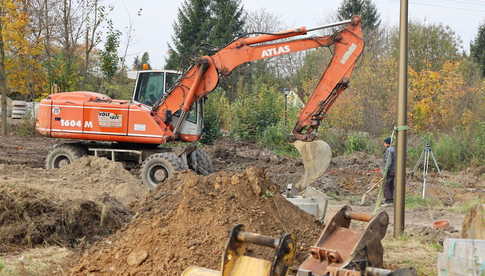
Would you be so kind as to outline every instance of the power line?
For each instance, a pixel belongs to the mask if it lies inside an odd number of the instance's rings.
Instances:
[[[449,9],[457,10],[461,10],[469,12],[469,14],[477,15],[481,15],[485,17],[485,10],[470,8],[469,9],[460,7],[456,7],[439,5],[433,3],[425,2],[424,2],[421,0],[421,2],[409,2],[413,5],[418,5],[434,7]]]

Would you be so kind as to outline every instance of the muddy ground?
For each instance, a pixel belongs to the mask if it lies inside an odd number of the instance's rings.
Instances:
[[[204,198],[207,194],[190,194],[181,190],[183,205],[176,205],[180,197],[169,193],[148,194],[138,177],[132,175],[119,164],[103,159],[85,158],[65,168],[54,170],[44,170],[44,158],[51,146],[62,141],[37,137],[1,137],[0,142],[0,185],[10,193],[2,191],[4,195],[11,195],[9,199],[0,198],[0,205],[4,205],[0,218],[0,235],[16,229],[23,229],[24,236],[9,241],[9,246],[0,251],[0,275],[44,275],[77,273],[82,276],[86,270],[93,269],[88,273],[115,274],[113,270],[102,273],[95,267],[114,268],[122,267],[124,259],[118,256],[132,252],[136,243],[123,240],[123,233],[134,235],[150,233],[145,239],[147,255],[147,263],[166,262],[167,266],[158,272],[167,275],[177,275],[190,261],[173,255],[153,254],[153,242],[161,243],[173,240],[172,247],[185,246],[193,251],[200,245],[209,246],[213,256],[204,262],[202,257],[193,259],[194,264],[213,266],[220,255],[218,249],[226,239],[225,232],[239,219],[253,230],[278,235],[278,229],[269,229],[265,226],[275,219],[263,220],[264,215],[276,217],[278,208],[267,208],[264,201],[259,202],[260,196],[246,197],[246,201],[254,202],[254,208],[243,206],[233,209],[227,209],[227,200],[216,201],[210,196],[204,199],[207,204],[195,203],[198,197]],[[435,275],[436,255],[440,249],[440,243],[445,237],[458,236],[467,206],[484,198],[485,190],[484,167],[470,169],[457,173],[445,172],[441,175],[432,174],[428,179],[428,200],[419,200],[422,179],[418,177],[408,177],[407,192],[406,237],[392,240],[393,216],[392,206],[385,208],[392,219],[385,242],[385,263],[387,267],[416,265],[421,275]],[[343,205],[347,204],[357,211],[373,213],[377,190],[370,191],[364,205],[360,205],[362,195],[380,179],[378,158],[362,153],[355,153],[350,155],[334,157],[326,174],[311,185],[326,193],[330,200],[327,219]],[[263,168],[264,176],[260,175],[256,179],[266,179],[275,194],[284,190],[287,184],[296,183],[303,172],[303,164],[297,159],[278,156],[253,144],[224,139],[211,146],[205,146],[222,178],[240,174],[243,179],[247,167]],[[46,229],[56,229],[55,225],[69,225],[64,221],[51,219],[47,225],[36,223],[44,218],[61,217],[69,218],[68,206],[77,206],[72,202],[84,203],[91,207],[86,216],[96,223],[92,227],[63,239],[58,238],[66,234],[65,228],[57,227],[58,231],[33,231],[42,226]],[[192,215],[198,219],[194,229],[204,227],[208,229],[199,239],[201,244],[188,244],[182,235],[175,235],[171,232],[180,230],[182,226],[172,223],[178,221],[177,212]],[[286,220],[280,223],[280,228],[298,232],[293,225],[304,225],[308,235],[303,234],[303,244],[308,244],[323,227],[310,220],[295,219],[297,223]],[[109,215],[119,216],[122,220],[116,221],[108,231],[96,232],[103,216],[109,219]],[[437,231],[431,228],[432,222],[439,219],[449,219],[451,227],[445,231]],[[141,266],[139,270],[127,267],[122,271],[146,273],[155,270],[154,266]],[[90,259],[85,255],[106,256],[101,252],[111,252],[111,259]],[[4,209],[19,209],[7,221]],[[216,196],[218,192],[238,194],[236,190],[216,190],[209,192]],[[203,187],[209,183],[194,176],[194,181]],[[168,265],[178,258],[180,263],[171,271]],[[12,203],[23,202],[22,208],[12,207]],[[285,208],[284,214],[299,211]],[[36,237],[39,242],[32,243],[30,236]],[[183,233],[189,233],[192,228],[186,227]],[[196,251],[197,256],[205,255],[203,251]],[[156,232],[145,232],[155,226]],[[178,186],[183,187],[185,182],[179,180]],[[414,252],[406,255],[404,248]],[[201,226],[199,220],[208,222]],[[38,233],[45,233],[40,239]],[[233,218],[225,218],[228,213]]]

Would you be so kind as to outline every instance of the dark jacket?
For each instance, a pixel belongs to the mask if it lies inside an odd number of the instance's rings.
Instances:
[[[383,173],[385,173],[387,168],[387,175],[395,175],[395,171],[396,155],[395,148],[394,146],[390,146],[385,150],[384,155],[384,162]]]

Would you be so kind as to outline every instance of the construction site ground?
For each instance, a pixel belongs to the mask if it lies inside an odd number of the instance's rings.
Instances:
[[[121,164],[94,157],[83,158],[64,168],[48,170],[44,169],[44,159],[50,147],[62,141],[37,137],[11,137],[0,138],[0,254],[0,275],[179,275],[188,265],[199,265],[217,270],[228,231],[237,223],[246,224],[247,230],[277,237],[284,232],[296,233],[299,243],[297,260],[301,261],[305,256],[304,251],[316,241],[323,225],[285,200],[280,194],[288,184],[297,182],[303,171],[303,164],[297,159],[282,157],[251,143],[238,142],[225,138],[205,148],[214,162],[216,173],[205,177],[184,171],[154,192],[149,193],[142,184],[135,170],[128,172]],[[442,250],[441,243],[445,237],[459,237],[464,215],[470,206],[485,199],[485,167],[478,167],[459,172],[432,173],[428,178],[427,200],[420,198],[422,180],[419,176],[407,177],[406,222],[405,235],[393,239],[393,207],[384,207],[391,217],[388,233],[384,241],[386,268],[415,266],[420,275],[436,275],[436,256]],[[327,219],[344,205],[349,205],[356,211],[373,213],[378,189],[369,192],[365,204],[361,204],[362,195],[380,178],[379,167],[380,157],[357,152],[352,154],[334,157],[327,172],[312,185],[330,198]],[[443,230],[432,229],[432,222],[441,219],[449,219],[450,227]],[[270,252],[257,249],[254,253],[268,258]]]

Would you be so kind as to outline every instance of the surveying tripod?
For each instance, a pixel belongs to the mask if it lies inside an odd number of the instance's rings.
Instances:
[[[429,169],[429,161],[430,157],[431,157],[436,168],[439,174],[441,174],[441,171],[439,167],[434,154],[429,143],[427,143],[424,148],[412,172],[412,176],[415,173],[421,164],[423,165],[423,180],[422,197],[424,200],[426,193],[426,179]]]

